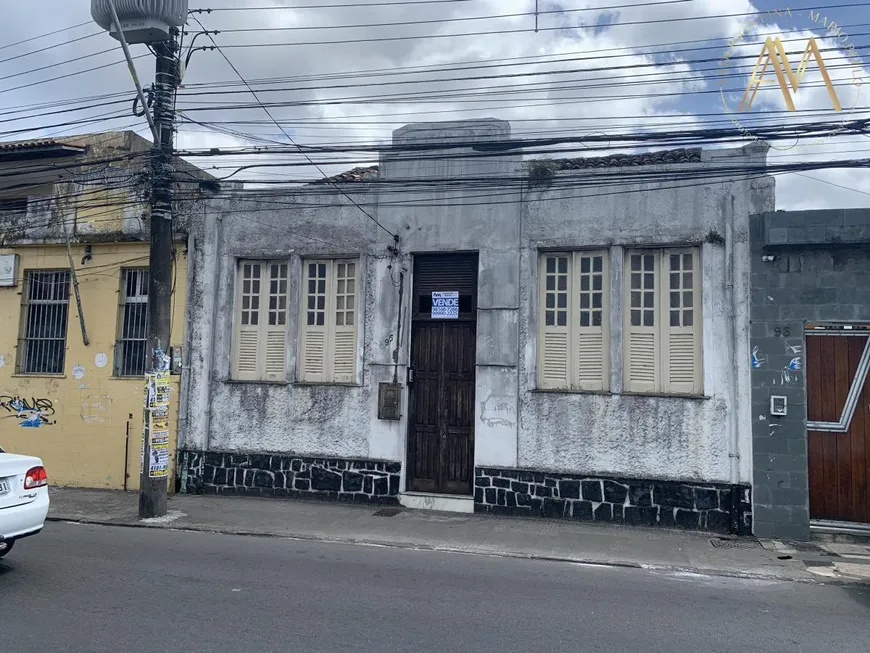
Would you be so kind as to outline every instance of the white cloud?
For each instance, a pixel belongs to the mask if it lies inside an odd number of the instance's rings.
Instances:
[[[209,29],[222,30],[215,40],[225,47],[225,52],[248,81],[274,79],[259,96],[268,103],[306,102],[305,106],[281,106],[270,109],[292,137],[302,144],[388,142],[392,131],[406,123],[491,116],[511,120],[516,135],[616,132],[673,128],[689,130],[704,124],[694,111],[711,111],[715,96],[686,94],[715,87],[715,80],[663,45],[703,39],[724,39],[739,32],[743,19],[716,16],[755,11],[748,0],[714,0],[658,5],[637,0],[632,7],[607,11],[608,6],[629,4],[628,0],[546,0],[540,9],[591,9],[539,16],[540,31],[535,34],[533,15],[486,20],[466,20],[474,17],[530,13],[535,0],[477,0],[436,4],[373,6],[364,0],[301,0],[294,5],[354,4],[358,6],[330,9],[215,12],[198,16]],[[122,60],[120,47],[104,34],[3,63],[0,77],[46,66],[45,70],[0,81],[0,99],[6,107],[117,93],[118,105],[3,124],[2,132],[116,111],[124,117],[85,126],[59,126],[30,133],[23,137],[134,126],[147,135],[145,124],[128,113],[135,92],[124,64],[80,75],[69,73]],[[218,52],[194,52],[181,95],[188,116],[199,121],[241,121],[222,127],[281,142],[287,141],[245,90]],[[31,35],[90,21],[86,2],[44,0],[5,6],[0,43],[10,43]],[[778,180],[778,204],[782,208],[866,205],[866,196],[793,175]],[[865,139],[836,139],[822,147],[771,152],[770,163],[856,156]],[[184,123],[178,140],[180,148],[237,147],[252,141]],[[100,28],[90,26],[0,51],[1,59],[95,32]],[[308,166],[248,170],[237,176],[251,179],[319,176]],[[825,108],[827,92],[814,86],[818,72],[811,70],[799,95],[802,107]],[[807,173],[839,185],[870,191],[859,171],[836,171]],[[277,0],[193,0],[191,6],[221,8],[288,4]],[[204,160],[220,176],[251,159],[224,157]],[[448,78],[547,71],[558,74],[461,81]],[[764,90],[757,99],[757,109],[781,110],[781,97]],[[344,155],[325,169],[331,174],[371,155]],[[423,75],[400,71],[413,66],[462,67],[466,71],[436,70]],[[150,56],[137,60],[140,77],[147,81],[154,72]],[[333,29],[338,26],[407,22],[434,21],[415,25]],[[324,41],[389,38],[399,36],[416,38],[324,45]],[[254,106],[245,110],[196,110],[241,103]],[[271,158],[279,163],[306,163],[298,154]],[[16,90],[11,88],[60,75],[63,79]],[[712,17],[699,21],[647,22],[701,15]],[[642,67],[669,56],[676,66]],[[847,74],[830,55],[832,77]],[[284,31],[232,32],[237,29],[298,28]],[[446,38],[439,35],[487,31],[484,35]],[[70,59],[104,50],[112,51],[77,62]],[[234,93],[191,95],[216,88]],[[395,98],[413,92],[431,97]],[[211,45],[200,36],[196,45]],[[134,54],[147,54],[140,45]]]

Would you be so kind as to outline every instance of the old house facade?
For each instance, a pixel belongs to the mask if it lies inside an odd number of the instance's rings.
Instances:
[[[500,120],[410,125],[397,131],[379,166],[286,192],[233,191],[193,223],[186,426],[180,442],[180,481],[186,491],[320,497],[452,510],[520,514],[744,532],[752,527],[752,440],[749,332],[749,215],[773,209],[773,179],[737,170],[765,165],[766,147],[758,144],[727,150],[682,149],[648,154],[527,162],[509,146],[510,125]]]
[[[118,132],[0,145],[0,419],[0,446],[8,452],[41,456],[54,485],[117,489],[138,489],[141,449],[149,252],[146,203],[138,177],[147,168],[150,143],[132,132]],[[203,206],[193,199],[199,188],[186,183],[184,194],[192,199],[178,205],[173,297],[173,343],[176,359],[182,354],[188,270],[186,217]],[[173,414],[177,416],[180,375],[173,378]],[[173,454],[178,421],[169,424]],[[172,463],[166,473],[174,474]]]
[[[811,530],[867,533],[870,529],[870,384],[867,380],[870,355],[870,209],[825,210],[768,212],[751,217],[752,321],[752,400],[756,535],[767,537],[810,539]]]

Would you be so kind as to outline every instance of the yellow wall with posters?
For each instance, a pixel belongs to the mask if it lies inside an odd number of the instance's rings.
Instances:
[[[126,460],[128,489],[138,489],[143,425],[144,377],[114,378],[114,355],[118,326],[122,267],[148,267],[148,247],[146,243],[93,243],[91,247],[91,259],[82,264],[86,245],[73,245],[72,252],[78,277],[84,318],[90,345],[84,346],[74,292],[71,283],[67,325],[66,352],[63,374],[58,376],[16,375],[16,361],[21,323],[23,280],[26,271],[40,269],[69,269],[66,246],[46,245],[17,247],[0,251],[19,254],[18,281],[16,287],[0,287],[0,446],[8,452],[34,455],[43,458],[51,484],[81,487],[123,489],[125,473],[125,447],[129,431],[129,444]],[[174,274],[172,347],[182,344],[187,288],[187,261],[182,243],[176,243],[176,268]],[[180,376],[171,376],[169,489],[174,487],[175,459]],[[25,417],[12,405],[18,396],[31,407],[44,411],[45,418],[37,428],[20,425]]]

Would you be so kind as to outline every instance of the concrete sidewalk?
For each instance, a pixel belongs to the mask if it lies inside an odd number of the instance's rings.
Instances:
[[[49,520],[280,537],[490,555],[680,571],[718,575],[800,581],[860,581],[860,575],[838,573],[827,552],[814,545],[796,547],[782,542],[762,542],[749,538],[730,539],[701,533],[555,520],[515,518],[417,511],[400,508],[275,499],[178,495],[169,498],[169,513],[161,519],[140,521],[137,514],[138,494],[132,493],[52,487]]]

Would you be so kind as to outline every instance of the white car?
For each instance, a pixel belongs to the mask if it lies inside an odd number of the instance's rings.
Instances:
[[[49,509],[48,480],[42,460],[36,457],[4,453],[0,448],[0,559],[9,553],[17,540],[37,534],[42,530]]]

